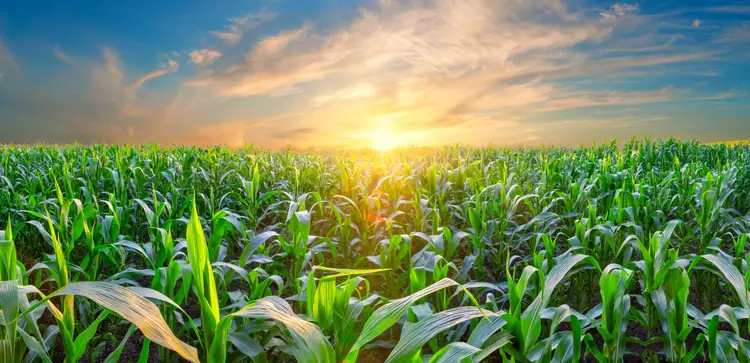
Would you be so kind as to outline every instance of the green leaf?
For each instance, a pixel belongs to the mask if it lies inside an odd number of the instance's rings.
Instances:
[[[105,318],[109,316],[109,312],[105,310],[82,332],[77,336],[74,342],[76,352],[75,361],[80,360],[86,352],[86,348],[91,339],[94,337],[100,324]],[[89,357],[89,361],[93,359],[93,357]]]
[[[506,332],[499,332],[491,337],[483,344],[482,351],[475,356],[473,360],[474,362],[478,362],[483,360],[491,354],[496,351],[504,348],[506,344],[512,343],[513,337],[510,333]]]
[[[321,266],[315,266],[311,269],[314,271],[317,270],[329,272],[337,272],[333,275],[324,276],[323,279],[326,279],[339,277],[357,275],[363,275],[384,272],[392,270],[388,268],[378,269],[346,269],[332,268]]]
[[[487,319],[482,319],[472,331],[466,343],[481,349],[487,340],[507,323],[507,321],[501,317],[506,313],[501,311],[495,316],[491,316]]]
[[[415,323],[408,325],[402,334],[397,344],[392,351],[385,363],[397,361],[409,356],[415,351],[422,347],[425,343],[443,331],[463,322],[486,315],[491,316],[496,316],[496,314],[490,311],[483,312],[481,308],[473,307],[459,307],[437,313]]]
[[[354,363],[359,353],[359,349],[380,335],[396,323],[407,311],[409,307],[420,299],[432,293],[448,287],[459,285],[455,281],[445,278],[429,286],[406,297],[392,301],[382,306],[374,312],[366,322],[358,338],[345,359],[346,362]]]
[[[292,335],[296,344],[294,348],[295,353],[295,357],[300,363],[315,362],[320,363],[335,362],[335,354],[330,344],[317,326],[296,316],[289,305],[286,301],[276,296],[268,296],[259,300],[254,304],[232,314],[222,320],[233,317],[256,318],[271,319],[280,323],[286,327]]]
[[[445,346],[432,356],[428,363],[454,363],[459,362],[466,358],[470,357],[482,350],[471,345],[461,342],[454,342]]]
[[[255,340],[250,337],[249,335],[237,332],[230,332],[228,336],[228,341],[238,350],[247,356],[253,358],[258,355],[264,353],[263,347]]]
[[[179,340],[172,332],[162,317],[160,311],[154,304],[130,289],[109,282],[77,282],[69,285],[49,295],[22,314],[25,315],[31,312],[38,306],[46,302],[54,296],[65,295],[74,295],[86,297],[119,315],[137,326],[146,337],[156,343],[174,351],[187,360],[192,362],[199,363],[197,349]]]
[[[569,254],[558,259],[557,264],[553,267],[545,278],[545,284],[543,293],[535,298],[535,299],[525,311],[522,316],[522,319],[526,319],[535,311],[541,311],[546,307],[556,287],[565,277],[574,266],[584,261],[587,261],[601,272],[601,269],[596,261],[592,257],[584,255],[577,255]]]
[[[117,363],[121,354],[125,347],[128,340],[137,329],[136,325],[131,325],[123,338],[116,348],[105,358],[104,363]]]
[[[149,346],[150,346],[150,342],[148,338],[144,338],[142,346],[141,353],[140,352],[138,363],[148,363],[150,351]]]
[[[17,330],[17,321],[19,310],[19,303],[18,286],[16,281],[0,281],[0,308],[2,311],[3,321],[3,325],[5,328],[5,337],[8,341],[13,343],[5,346],[9,357],[15,357],[15,345]]]
[[[744,308],[750,310],[750,301],[746,287],[745,288],[744,278],[734,265],[732,260],[716,255],[707,254],[698,257],[691,263],[688,271],[690,271],[702,260],[706,260],[715,266],[734,289],[743,307]]]

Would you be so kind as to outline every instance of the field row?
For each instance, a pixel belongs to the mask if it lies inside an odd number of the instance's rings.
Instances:
[[[236,362],[443,362],[695,361],[750,362],[750,265],[746,247],[750,234],[750,146],[649,140],[584,148],[503,149],[450,147],[439,150],[407,149],[385,153],[361,152],[316,155],[246,149],[95,145],[0,147],[0,355],[3,362],[151,361]]]

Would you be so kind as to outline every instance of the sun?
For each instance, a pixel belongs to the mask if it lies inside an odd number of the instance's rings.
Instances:
[[[402,144],[402,138],[391,130],[382,126],[381,128],[372,132],[370,136],[371,141],[370,143],[370,147],[376,150],[381,152],[388,151],[399,148]]]
[[[387,138],[383,138],[378,140],[374,140],[373,144],[373,148],[378,151],[389,151],[395,148],[396,148],[396,146],[392,140],[393,139]]]
[[[392,120],[395,115],[391,114],[383,115],[376,118],[374,123],[378,127],[371,132],[370,136],[372,148],[378,151],[389,151],[397,148],[399,139],[398,135],[394,133],[391,127]]]

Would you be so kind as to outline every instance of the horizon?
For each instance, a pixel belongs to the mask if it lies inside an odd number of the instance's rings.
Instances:
[[[693,1],[641,2],[545,0],[531,3],[514,1],[386,0],[264,0],[245,2],[164,1],[153,4],[127,4],[86,1],[73,8],[63,3],[14,3],[0,11],[0,144],[71,143],[256,146],[268,150],[388,150],[414,146],[430,148],[456,144],[478,147],[584,146],[605,143],[609,140],[675,139],[714,142],[750,139],[750,72],[750,1]]]
[[[588,144],[568,145],[544,144],[525,145],[521,144],[499,145],[492,144],[480,145],[458,144],[447,144],[430,146],[416,145],[403,145],[384,150],[377,149],[370,146],[343,148],[297,147],[289,145],[276,148],[263,147],[259,145],[251,144],[236,145],[220,144],[199,145],[174,143],[166,145],[158,142],[148,143],[113,143],[99,142],[83,143],[75,141],[68,143],[48,143],[44,142],[22,143],[0,143],[0,148],[50,148],[81,147],[86,148],[100,146],[106,147],[155,148],[159,149],[190,148],[208,149],[215,148],[234,150],[243,150],[251,149],[263,152],[278,153],[287,151],[304,153],[365,154],[391,154],[414,151],[431,152],[441,152],[447,149],[462,149],[471,150],[494,149],[549,149],[564,148],[572,150],[594,148],[613,144],[620,147],[626,144],[655,143],[675,141],[681,143],[697,143],[707,145],[718,145],[739,146],[750,145],[750,139],[742,139],[707,141],[701,141],[696,139],[662,138],[644,137],[640,138],[635,137],[628,140],[613,139],[609,140],[595,140]]]

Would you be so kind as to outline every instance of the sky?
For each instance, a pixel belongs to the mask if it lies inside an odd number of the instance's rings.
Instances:
[[[239,146],[249,144],[272,149],[284,147],[326,149],[371,147],[381,149],[413,145],[434,146],[457,143],[475,146],[560,145],[576,146],[637,137],[694,139],[702,141],[750,139],[750,1],[672,0],[630,2],[539,0],[195,0],[129,1],[82,0],[74,1],[5,1],[0,8],[0,143],[143,143]]]

